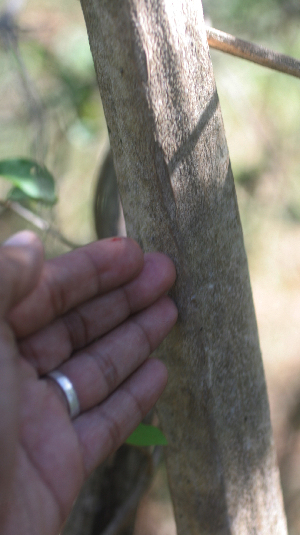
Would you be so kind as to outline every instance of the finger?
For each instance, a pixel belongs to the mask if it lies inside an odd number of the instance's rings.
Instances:
[[[135,279],[120,288],[77,307],[37,333],[30,336],[20,342],[20,352],[37,370],[40,376],[55,368],[68,358],[74,351],[84,347],[122,323],[132,314],[151,305],[162,295],[167,292],[174,283],[176,275],[174,266],[170,259],[161,253],[152,253],[145,256],[143,269]]]
[[[143,264],[143,254],[137,243],[128,238],[113,238],[96,242],[46,262],[38,285],[29,297],[14,309],[9,318],[17,337],[25,337],[43,327],[57,317],[83,302],[116,288],[134,278],[141,271]]]
[[[142,364],[159,345],[171,330],[177,319],[177,310],[172,300],[165,295],[149,308],[132,317],[113,331],[73,357],[60,367],[59,371],[68,377],[72,383],[79,399],[81,412],[88,410],[105,399],[130,375]]]
[[[78,417],[73,423],[81,446],[84,466],[87,476],[111,453],[117,449],[133,431],[157,401],[167,383],[167,372],[163,363],[155,359],[151,359],[146,362],[106,400],[99,406]]]
[[[37,284],[39,279],[44,259],[43,248],[42,244],[38,237],[33,233],[28,231],[24,231],[14,235],[0,247],[0,271],[1,275],[0,282],[0,314],[4,315],[15,305],[27,296]]]
[[[0,375],[1,379],[0,396],[0,449],[1,453],[0,466],[0,479],[2,488],[10,489],[12,478],[12,473],[15,462],[16,448],[19,428],[19,400],[18,396],[19,388],[19,379],[16,367],[18,355],[12,331],[5,320],[7,311],[17,302],[30,292],[38,280],[43,260],[43,249],[41,243],[32,232],[21,232],[11,237],[5,244],[0,247],[0,316],[2,316],[0,323]],[[0,496],[0,517],[3,512],[3,496]]]
[[[70,422],[68,413],[63,410],[59,399],[49,387],[50,381],[38,380],[32,378],[24,382],[24,390],[23,394],[25,402],[21,403],[22,419],[23,423],[21,431],[22,443],[21,454],[26,451],[26,463],[31,462],[38,478],[41,473],[43,485],[39,488],[46,487],[57,507],[62,520],[66,517],[86,477],[93,467],[97,465],[108,456],[110,452],[118,447],[138,424],[144,415],[150,410],[162,391],[167,381],[167,374],[166,369],[162,363],[151,359],[122,385],[118,390],[100,406]],[[114,420],[120,428],[119,440],[110,441],[110,435],[114,426]]]

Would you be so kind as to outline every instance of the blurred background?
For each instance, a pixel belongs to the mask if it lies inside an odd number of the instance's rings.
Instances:
[[[300,142],[300,80],[212,50],[212,58],[234,173],[248,257],[271,407],[271,412],[290,535],[300,535]],[[51,207],[33,201],[27,207],[56,232],[39,231],[45,244],[48,257],[67,251],[72,244],[79,245],[96,239],[93,215],[99,170],[108,149],[107,133],[84,23],[79,1],[71,0],[0,0],[0,158],[28,157],[44,162],[55,178],[58,203]],[[300,3],[296,0],[204,0],[205,15],[208,25],[300,59]],[[162,462],[152,486],[139,507],[135,535],[174,535],[176,531],[167,485],[165,470]],[[0,241],[21,228],[36,228],[3,204],[0,208]],[[0,177],[0,200],[5,198],[10,186]]]

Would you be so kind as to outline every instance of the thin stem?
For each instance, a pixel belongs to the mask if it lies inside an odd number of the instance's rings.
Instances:
[[[281,72],[290,75],[300,78],[300,61],[294,58],[273,51],[262,46],[254,44],[213,28],[207,28],[207,35],[208,43],[210,47],[224,52]]]
[[[145,454],[148,458],[149,468],[145,473],[144,469],[140,474],[136,484],[133,490],[129,495],[126,501],[122,503],[111,522],[105,529],[101,535],[121,535],[125,528],[129,518],[131,518],[145,492],[151,483],[152,477],[156,469],[161,458],[162,448],[158,446],[154,449],[153,454],[149,453],[145,448]]]
[[[48,222],[42,218],[26,208],[17,202],[8,200],[0,200],[0,206],[9,209],[20,216],[24,219],[29,222],[34,226],[39,229],[47,232],[56,238],[62,243],[72,249],[75,249],[81,246],[71,241],[66,238],[56,229]]]

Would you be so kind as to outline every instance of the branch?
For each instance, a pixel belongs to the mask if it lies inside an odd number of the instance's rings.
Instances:
[[[34,158],[42,162],[44,158],[46,150],[45,133],[44,123],[46,111],[44,107],[34,83],[28,72],[19,49],[19,35],[22,30],[15,21],[15,16],[18,10],[18,6],[21,7],[22,1],[20,2],[7,2],[8,9],[0,14],[0,37],[15,63],[17,74],[19,78],[21,86],[23,90],[25,104],[28,107],[29,117],[31,121],[36,127],[35,137],[32,149]]]
[[[37,228],[43,231],[47,232],[57,239],[62,243],[72,249],[78,248],[81,246],[74,243],[66,238],[56,229],[48,222],[42,218],[26,208],[17,202],[8,200],[0,200],[0,206],[10,210],[17,214]]]
[[[213,28],[207,28],[207,35],[208,43],[210,47],[224,52],[250,61],[286,74],[300,78],[300,61],[288,56],[278,53],[259,45],[254,44]]]
[[[116,512],[115,516],[102,534],[103,535],[122,535],[124,528],[127,524],[129,518],[131,518],[136,510],[141,499],[152,480],[153,474],[161,458],[162,448],[157,446],[154,450],[152,455],[144,451],[148,458],[149,468],[147,472],[143,470],[140,475],[135,487],[126,500],[119,508]]]

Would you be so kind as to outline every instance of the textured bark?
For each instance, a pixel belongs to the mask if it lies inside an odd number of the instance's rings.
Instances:
[[[145,251],[159,250],[168,254],[176,264],[177,280],[173,295],[179,310],[178,324],[159,351],[169,370],[169,385],[158,406],[161,425],[169,441],[166,457],[169,480],[179,535],[202,535],[286,534],[286,527],[274,451],[267,396],[243,239],[229,157],[209,53],[200,0],[81,0],[109,131],[128,234],[136,239]]]

